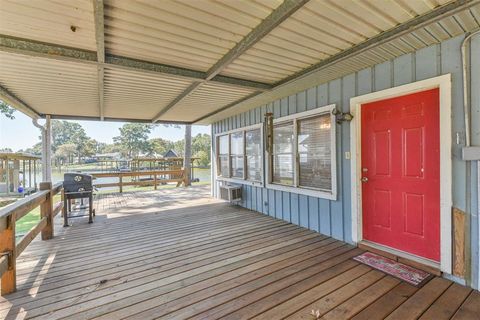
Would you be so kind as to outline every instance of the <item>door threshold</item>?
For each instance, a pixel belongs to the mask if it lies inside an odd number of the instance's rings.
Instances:
[[[440,277],[442,273],[440,267],[440,263],[435,261],[407,253],[403,251],[399,250],[386,246],[371,242],[367,240],[363,240],[358,243],[358,247],[365,250],[378,254],[393,260],[433,274]]]

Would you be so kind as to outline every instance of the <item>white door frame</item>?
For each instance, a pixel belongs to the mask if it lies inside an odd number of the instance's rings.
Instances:
[[[436,264],[443,272],[451,274],[452,264],[452,236],[451,232],[452,182],[452,170],[451,147],[452,140],[451,133],[451,74],[447,74],[440,76],[404,85],[352,98],[350,101],[350,111],[354,117],[350,127],[351,149],[351,177],[352,193],[351,197],[352,205],[352,240],[357,243],[363,240],[362,227],[362,201],[361,172],[361,109],[362,105],[367,103],[405,95],[436,88],[439,88],[440,118],[440,228],[440,265]]]

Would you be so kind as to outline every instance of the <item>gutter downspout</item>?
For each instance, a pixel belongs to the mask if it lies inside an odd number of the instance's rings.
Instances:
[[[34,126],[40,129],[42,138],[42,182],[52,182],[51,175],[51,124],[50,117],[48,114],[46,117],[46,121],[45,125],[41,125],[38,123],[38,119],[31,119]]]
[[[471,146],[470,137],[470,116],[469,95],[469,88],[470,83],[468,77],[468,70],[466,52],[466,48],[467,44],[471,38],[477,34],[480,34],[480,29],[471,33],[462,41],[461,50],[462,59],[463,81],[463,99],[464,105],[465,127],[465,147],[467,148]]]

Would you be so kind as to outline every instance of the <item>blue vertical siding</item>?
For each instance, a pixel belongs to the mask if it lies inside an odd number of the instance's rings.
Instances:
[[[273,112],[275,117],[279,117],[296,113],[333,103],[344,112],[350,109],[350,98],[360,95],[381,90],[448,73],[452,73],[452,117],[453,201],[453,205],[463,211],[471,210],[471,236],[472,286],[479,288],[479,234],[478,175],[477,164],[461,161],[461,150],[464,143],[456,144],[456,135],[465,136],[461,65],[460,45],[464,37],[460,36],[441,43],[360,71],[277,100],[244,113],[218,122],[213,125],[212,134],[232,129],[263,122],[263,115],[267,112]],[[260,187],[244,187],[246,200],[242,203],[245,207],[319,232],[352,243],[351,230],[351,209],[350,160],[345,158],[345,153],[350,150],[350,127],[348,123],[337,125],[337,181],[338,197],[335,201],[267,189]],[[471,50],[472,111],[473,145],[480,145],[480,37],[476,36],[472,41]],[[472,199],[466,196],[467,185],[472,189]],[[467,178],[467,166],[470,166],[471,176]]]

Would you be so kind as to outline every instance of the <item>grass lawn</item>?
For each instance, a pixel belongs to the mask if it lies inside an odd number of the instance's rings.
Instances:
[[[37,207],[26,215],[16,222],[16,235],[17,237],[22,236],[25,234],[40,221],[40,207]],[[58,195],[57,194],[54,198],[54,203],[56,203],[60,201],[62,196]]]

